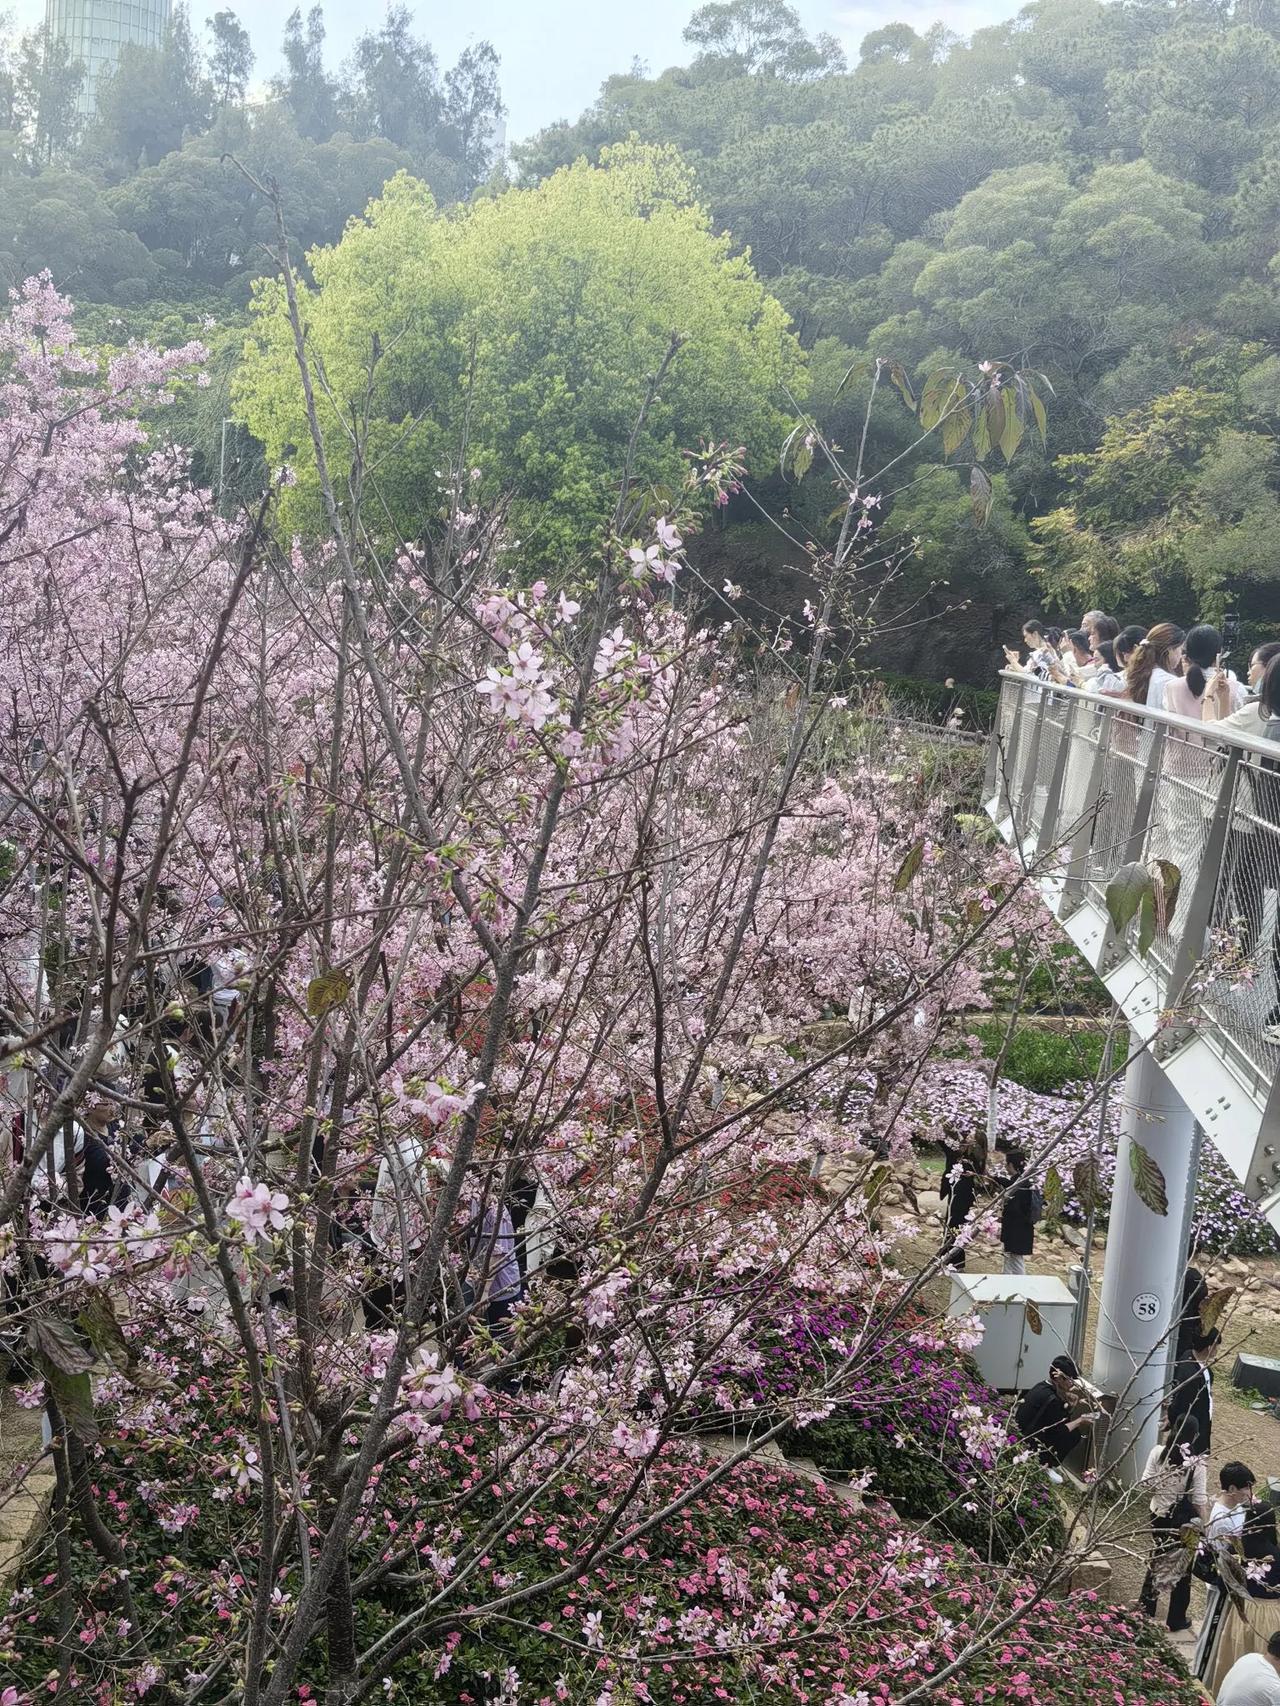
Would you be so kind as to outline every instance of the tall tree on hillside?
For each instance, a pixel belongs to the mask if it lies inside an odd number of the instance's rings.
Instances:
[[[77,105],[85,74],[84,62],[72,57],[67,43],[44,28],[29,33],[22,39],[12,71],[11,115],[13,127],[26,138],[33,161],[44,165],[72,148],[81,125]]]
[[[226,9],[219,11],[206,21],[213,43],[209,64],[215,103],[219,110],[243,100],[254,63],[254,56],[248,32],[233,11]]]
[[[506,111],[502,102],[498,74],[500,61],[491,43],[481,42],[466,48],[445,78],[445,116],[448,152],[457,160],[463,171],[465,187],[469,192],[485,180],[494,162],[498,127]]]
[[[122,176],[157,161],[181,146],[185,134],[200,132],[209,124],[211,96],[186,6],[178,6],[172,14],[162,45],[156,49],[128,43],[123,47],[117,69],[99,83],[95,140],[104,157]]]
[[[718,75],[766,74],[787,78],[802,78],[845,70],[844,54],[835,38],[825,34],[812,41],[803,32],[798,11],[784,0],[710,0],[694,14],[684,32],[684,39],[699,49],[699,66]]]
[[[327,141],[338,124],[337,87],[325,70],[323,52],[325,33],[322,6],[316,3],[309,11],[304,22],[301,10],[296,8],[287,19],[282,47],[286,73],[275,80],[274,87],[289,109],[300,135],[315,141]]]
[[[442,107],[436,56],[427,40],[413,36],[411,13],[406,5],[391,5],[381,29],[366,32],[356,42],[349,70],[347,95],[357,136],[379,136],[401,147],[422,146],[435,129]]]

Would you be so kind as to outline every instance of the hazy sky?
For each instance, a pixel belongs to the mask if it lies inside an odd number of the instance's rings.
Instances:
[[[456,0],[449,6],[414,5],[417,30],[428,38],[446,66],[471,39],[489,38],[501,56],[503,93],[508,109],[508,135],[513,141],[558,118],[574,118],[592,100],[605,76],[626,69],[637,55],[655,72],[689,58],[681,33],[698,0],[650,0],[633,8],[605,0]],[[922,30],[939,19],[960,35],[1015,13],[1021,0],[887,0],[884,6],[835,0],[799,0],[798,8],[809,31],[829,30],[843,41],[852,59],[864,34],[891,21],[907,21]],[[275,68],[283,23],[297,0],[187,0],[197,29],[220,5],[230,5],[248,25],[258,59],[255,76],[268,76]],[[381,5],[360,5],[354,0],[331,0],[324,5],[330,63],[341,61],[356,35],[375,24],[382,14]],[[0,14],[11,9],[24,28],[43,18],[44,0],[0,0]]]

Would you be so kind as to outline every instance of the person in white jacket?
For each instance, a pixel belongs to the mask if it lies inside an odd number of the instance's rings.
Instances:
[[[1249,1653],[1240,1658],[1227,1674],[1217,1695],[1217,1706],[1280,1706],[1280,1631],[1269,1636],[1265,1653]]]

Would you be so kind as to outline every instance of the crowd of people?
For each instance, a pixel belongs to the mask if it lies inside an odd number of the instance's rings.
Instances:
[[[1012,646],[1004,650],[1009,668],[1039,680],[1163,712],[1280,744],[1280,639],[1263,642],[1252,651],[1243,683],[1231,669],[1219,629],[1208,623],[1185,630],[1165,621],[1145,630],[1137,624],[1121,628],[1115,618],[1093,609],[1082,616],[1080,628],[1066,631],[1031,620],[1023,625],[1026,659]],[[1280,1047],[1280,928],[1272,928],[1269,957],[1264,951],[1268,891],[1280,886],[1276,857],[1259,857],[1258,838],[1248,814],[1230,830],[1225,867],[1240,960],[1254,962],[1256,971],[1269,958],[1269,1003],[1259,1025],[1267,1041]],[[1241,780],[1254,818],[1280,822],[1280,784],[1261,784],[1256,769]],[[1264,760],[1263,768],[1280,771],[1280,765]]]
[[[1116,619],[1099,610],[1086,612],[1078,629],[1063,630],[1032,619],[1023,625],[1022,638],[1028,654],[1025,660],[1017,648],[1004,648],[1008,667],[1054,684],[1084,690],[1197,720],[1221,722],[1249,733],[1280,740],[1280,639],[1256,646],[1249,660],[1246,685],[1230,670],[1220,631],[1211,624],[1199,624],[1188,631],[1165,621],[1145,630],[1140,624],[1121,627]]]
[[[1150,1518],[1150,1558],[1138,1606],[1153,1619],[1166,1599],[1165,1625],[1171,1636],[1188,1640],[1188,1656],[1216,1706],[1280,1706],[1280,1537],[1270,1492],[1259,1497],[1257,1477],[1249,1466],[1235,1458],[1222,1464],[1212,1478],[1214,1401],[1213,1365],[1223,1346],[1219,1330],[1204,1325],[1202,1307],[1208,1293],[1201,1273],[1192,1266],[1186,1271],[1174,1356],[1174,1369],[1159,1436],[1143,1466],[1139,1492]],[[1084,1379],[1070,1355],[1055,1356],[1045,1378],[1021,1394],[1014,1413],[1018,1433],[1055,1478],[1101,1419],[1107,1401]],[[1190,1619],[1193,1585],[1198,1578],[1208,1588],[1205,1615],[1198,1631]]]

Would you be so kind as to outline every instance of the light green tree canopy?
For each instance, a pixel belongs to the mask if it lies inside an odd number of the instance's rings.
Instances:
[[[795,394],[803,376],[802,357],[782,309],[694,200],[689,176],[672,149],[625,145],[606,151],[601,167],[567,167],[534,189],[514,190],[445,218],[423,185],[400,173],[336,245],[310,255],[314,284],[301,303],[322,398],[327,453],[343,480],[353,467],[353,421],[389,517],[407,536],[417,535],[440,506],[440,471],[461,462],[481,468],[487,489],[514,493],[526,560],[551,563],[582,548],[611,509],[624,453],[649,387],[674,337],[683,340],[637,441],[635,469],[642,480],[671,481],[700,437],[743,444],[754,464],[771,463],[782,435],[788,389]],[[239,387],[239,408],[275,463],[297,445],[299,482],[290,495],[287,523],[305,527],[316,514],[317,488],[280,288],[268,281],[259,286]]]

